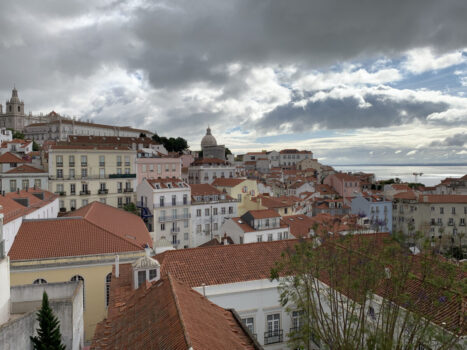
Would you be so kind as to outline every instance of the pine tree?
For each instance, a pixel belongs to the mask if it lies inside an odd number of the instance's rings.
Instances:
[[[65,350],[65,346],[61,342],[61,335],[60,330],[59,321],[53,312],[49,305],[48,296],[44,290],[41,309],[37,313],[37,319],[39,323],[39,327],[37,330],[38,336],[34,337],[30,337],[33,344],[35,350]]]

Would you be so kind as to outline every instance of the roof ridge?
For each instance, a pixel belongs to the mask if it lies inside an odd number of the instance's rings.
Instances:
[[[179,301],[174,289],[174,282],[170,273],[166,273],[169,281],[171,294],[174,299],[175,304],[178,316],[179,316],[180,321],[183,332],[184,338],[186,342],[188,349],[192,349],[193,348],[188,334],[187,331],[182,313]]]
[[[90,224],[112,235],[140,249],[142,249],[142,247],[126,238],[122,237],[121,236],[110,231],[100,226],[84,217],[82,217],[83,219],[84,220]]]

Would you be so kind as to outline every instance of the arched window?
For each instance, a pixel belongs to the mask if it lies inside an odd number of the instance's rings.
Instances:
[[[45,279],[41,278],[35,280],[34,279],[33,284],[46,284],[47,282]]]
[[[110,274],[107,274],[106,279],[105,289],[106,297],[106,306],[110,305],[109,304],[110,296],[110,286],[112,273],[108,273]]]
[[[85,307],[85,282],[83,277],[79,275],[75,275],[69,280],[74,281],[82,281],[83,287],[83,310]]]

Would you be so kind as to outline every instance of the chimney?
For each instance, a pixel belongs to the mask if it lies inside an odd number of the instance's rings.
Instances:
[[[116,255],[115,260],[115,275],[117,279],[119,276],[119,257],[120,256]]]

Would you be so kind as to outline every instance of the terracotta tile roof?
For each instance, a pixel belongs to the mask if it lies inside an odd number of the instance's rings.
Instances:
[[[158,189],[157,188],[156,184],[158,184],[160,188],[160,189],[177,188],[189,188],[189,185],[182,180],[177,178],[165,178],[163,179],[146,179],[146,180],[154,189]],[[170,185],[172,187],[169,187],[169,183]]]
[[[423,202],[428,203],[435,203],[433,204],[440,203],[466,203],[467,205],[467,195],[425,195],[421,198],[423,198]]]
[[[97,326],[91,348],[96,350],[115,349],[183,350],[190,349],[204,350],[223,349],[228,345],[228,349],[260,349],[245,331],[233,313],[214,304],[200,294],[170,275],[165,276],[157,282],[143,284],[136,290],[131,290],[131,264],[121,265],[119,279],[112,275],[111,286],[111,303],[109,307],[108,317]]]
[[[12,245],[9,255],[11,260],[29,260],[73,256],[77,256],[123,252],[143,251],[146,244],[151,245],[152,240],[145,226],[138,223],[141,219],[135,215],[106,205],[98,202],[94,202],[74,213],[75,217],[69,216],[53,219],[44,219],[24,220]]]
[[[7,173],[47,173],[47,171],[40,169],[24,164],[14,168],[13,168],[6,172]]]
[[[220,191],[215,187],[211,185],[207,184],[190,184],[191,191],[191,195],[194,196],[215,195],[220,195],[223,193]]]
[[[336,173],[328,176],[333,176],[341,180],[348,181],[359,182],[360,180],[358,177],[350,174],[344,173]]]
[[[299,238],[309,237],[309,233],[316,221],[304,214],[296,215],[286,216],[282,217],[281,221],[289,226],[290,232],[294,237]]]
[[[213,186],[222,187],[234,187],[241,183],[245,181],[247,179],[233,178],[218,178],[214,180],[212,184]]]
[[[224,245],[167,251],[157,255],[155,257],[161,264],[161,268],[162,274],[170,273],[176,278],[192,287],[200,286],[204,283],[207,285],[213,285],[263,279],[268,279],[270,276],[271,269],[280,258],[281,254],[285,249],[294,247],[298,240],[281,240],[277,241],[234,245]]]
[[[5,154],[0,155],[0,163],[25,163],[29,161],[24,160],[9,152],[3,153]]]
[[[28,214],[52,202],[58,198],[56,194],[43,190],[28,189],[28,191],[22,189],[19,193],[13,192],[6,193],[5,196],[0,196],[0,203],[1,207],[0,212],[4,214],[4,218],[3,223],[6,224],[20,217]],[[23,205],[14,199],[26,199],[28,203],[28,206]],[[38,197],[44,198],[42,200]]]
[[[411,190],[406,192],[401,192],[394,195],[393,198],[394,199],[411,200],[416,200],[417,198],[417,197],[414,191]]]
[[[250,210],[246,213],[250,213],[253,218],[256,219],[263,219],[276,217],[280,217],[280,216],[275,210],[271,209],[266,209],[262,210]]]
[[[92,145],[75,144],[71,143],[62,143],[64,144],[60,144],[52,145],[51,144],[50,149],[55,150],[77,149],[82,150],[115,150],[128,151],[132,151],[132,149],[128,146],[114,146]]]
[[[88,221],[101,228],[137,243],[140,246],[147,244],[152,248],[152,241],[146,226],[139,216],[126,211],[102,203],[98,201],[94,201],[89,204],[74,211],[68,213],[65,217],[82,217]]]

